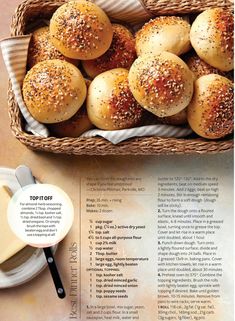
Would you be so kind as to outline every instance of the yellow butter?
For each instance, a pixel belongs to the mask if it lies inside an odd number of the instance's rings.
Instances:
[[[12,195],[11,191],[5,186],[1,186],[0,189],[0,264],[7,260],[26,246],[26,244],[17,238],[13,232],[11,230],[8,223],[7,216],[7,211],[8,205]]]

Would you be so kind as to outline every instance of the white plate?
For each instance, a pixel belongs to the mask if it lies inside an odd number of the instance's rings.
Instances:
[[[11,258],[5,262],[0,265],[0,288],[7,288],[19,285],[24,283],[30,280],[40,273],[47,265],[46,259],[44,254],[43,249],[35,248],[27,246]],[[9,187],[14,194],[20,187],[20,186],[15,176],[15,170],[7,168],[0,167],[0,185],[5,185]],[[57,246],[56,244],[53,248],[53,253],[55,253]]]

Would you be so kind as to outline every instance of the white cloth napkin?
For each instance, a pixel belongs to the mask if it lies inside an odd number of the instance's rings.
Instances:
[[[47,137],[49,136],[49,131],[45,126],[34,119],[29,112],[24,103],[21,89],[26,72],[27,58],[29,42],[30,42],[31,35],[22,36],[14,37],[2,40],[0,44],[1,46],[3,57],[10,79],[15,97],[20,109],[22,114],[26,121],[28,128],[28,130],[38,136]]]
[[[114,144],[117,144],[130,138],[137,137],[149,136],[170,137],[180,138],[185,137],[193,133],[190,128],[184,128],[180,127],[161,124],[153,125],[144,126],[128,129],[119,130],[115,131],[108,131],[96,129],[90,130],[84,133],[83,133],[81,137],[87,138],[96,136],[100,136],[106,139]]]
[[[151,18],[153,15],[149,12],[147,10],[143,5],[141,0],[117,0],[113,1],[107,0],[90,0],[99,6],[107,13],[110,18],[118,20],[132,24],[136,24]]]

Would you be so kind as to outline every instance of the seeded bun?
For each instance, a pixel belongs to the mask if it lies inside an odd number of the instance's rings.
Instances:
[[[128,81],[128,70],[121,68],[117,68],[103,73],[97,76],[92,82],[88,90],[87,103],[87,111],[91,122],[98,128],[106,130],[114,130],[134,127],[140,123],[144,110],[139,105],[134,98],[129,88]]]
[[[89,1],[80,0],[78,1],[71,1],[59,7],[53,15],[50,24],[50,30],[51,40],[55,47],[64,55],[71,58],[85,60],[97,58],[106,52],[111,45],[113,34],[111,22],[108,17],[101,8]]]
[[[78,137],[86,131],[94,127],[88,118],[85,101],[82,107],[81,107],[73,117],[67,120],[62,122],[49,125],[49,127],[51,134],[57,137],[63,138],[64,137],[74,137],[74,138]],[[90,85],[91,81],[85,78],[85,82],[88,90]]]
[[[160,118],[158,118],[159,122],[163,124],[173,125],[178,126],[182,125],[186,125],[188,121],[187,120],[187,108],[184,109],[178,113],[174,115],[166,117]]]
[[[125,27],[119,24],[112,24],[113,32],[113,38],[112,43],[109,49],[100,57],[94,60],[89,60],[83,61],[83,67],[88,76],[92,78],[105,71],[117,68],[124,68],[129,69],[136,58],[135,41],[134,37],[130,31]]]
[[[190,31],[190,24],[185,20],[180,17],[172,16],[162,16],[151,20],[144,25],[136,34],[136,50],[138,56],[145,54],[156,54],[160,52],[167,51],[175,54],[180,55],[190,50],[191,47],[189,35]]]
[[[29,46],[28,57],[28,64],[29,68],[31,68],[38,63],[42,61],[48,60],[55,59],[65,60],[76,65],[77,65],[79,61],[71,59],[61,54],[55,47],[50,40],[49,28],[50,27],[46,26],[38,29],[33,32],[30,42]]]
[[[88,130],[90,130],[93,126],[88,117],[86,109],[86,106],[82,106],[78,111],[73,117],[66,121],[54,124],[51,124],[49,127],[51,133],[57,137],[74,137],[74,138],[78,137],[83,133]]]
[[[234,53],[233,44],[234,34],[234,30],[233,15],[228,11],[218,8],[213,9],[209,9],[199,14],[193,23],[191,28],[190,37],[192,45],[199,57],[212,66],[221,70],[222,71],[229,71],[233,69],[234,59],[233,60]]]
[[[188,121],[192,129],[200,136],[211,139],[221,138],[233,132],[234,123],[233,118],[233,83],[225,77],[216,74],[204,75],[195,81],[195,90],[193,98],[188,108]]]
[[[173,115],[179,112],[188,106],[193,94],[193,75],[185,63],[177,56],[168,52],[163,52],[157,55],[147,55],[141,56],[135,61],[130,70],[129,75],[129,82],[130,88],[135,98],[139,103],[143,107],[154,114],[159,117],[165,117]]]
[[[54,60],[49,60],[41,62],[34,66],[27,74],[23,83],[23,93],[24,101],[29,111],[36,120],[43,123],[55,123],[67,120],[73,116],[79,109],[82,105],[86,97],[86,93],[87,91],[85,81],[80,71],[73,65],[65,61],[56,59]]]
[[[200,78],[201,76],[211,74],[218,74],[228,78],[228,79],[233,80],[233,72],[223,72],[216,68],[208,64],[204,61],[196,54],[192,54],[185,59],[185,61],[189,68],[193,73],[194,74],[196,79]]]

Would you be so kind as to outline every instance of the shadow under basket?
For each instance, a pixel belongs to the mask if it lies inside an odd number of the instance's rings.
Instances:
[[[53,137],[45,138],[35,136],[25,132],[23,119],[13,93],[11,86],[9,84],[8,96],[8,100],[11,130],[16,138],[30,149],[58,153],[81,155],[149,155],[184,154],[195,154],[218,153],[228,151],[233,149],[233,134],[221,140],[208,140],[196,137],[191,137],[182,139],[176,138],[145,137],[137,138],[133,138],[121,143],[114,145],[105,139],[96,137],[92,138],[57,138]],[[38,20],[49,18],[58,7],[67,1],[62,0],[58,1],[38,0],[27,0],[18,6],[12,18],[11,33],[12,36],[27,34],[27,26]],[[214,1],[194,0],[183,1],[179,0],[172,1],[146,0],[141,0],[145,5],[147,10],[151,12],[155,15],[178,14],[190,13],[194,14],[204,10],[210,7],[226,7],[232,9],[232,3],[229,1],[224,1],[218,0]]]

